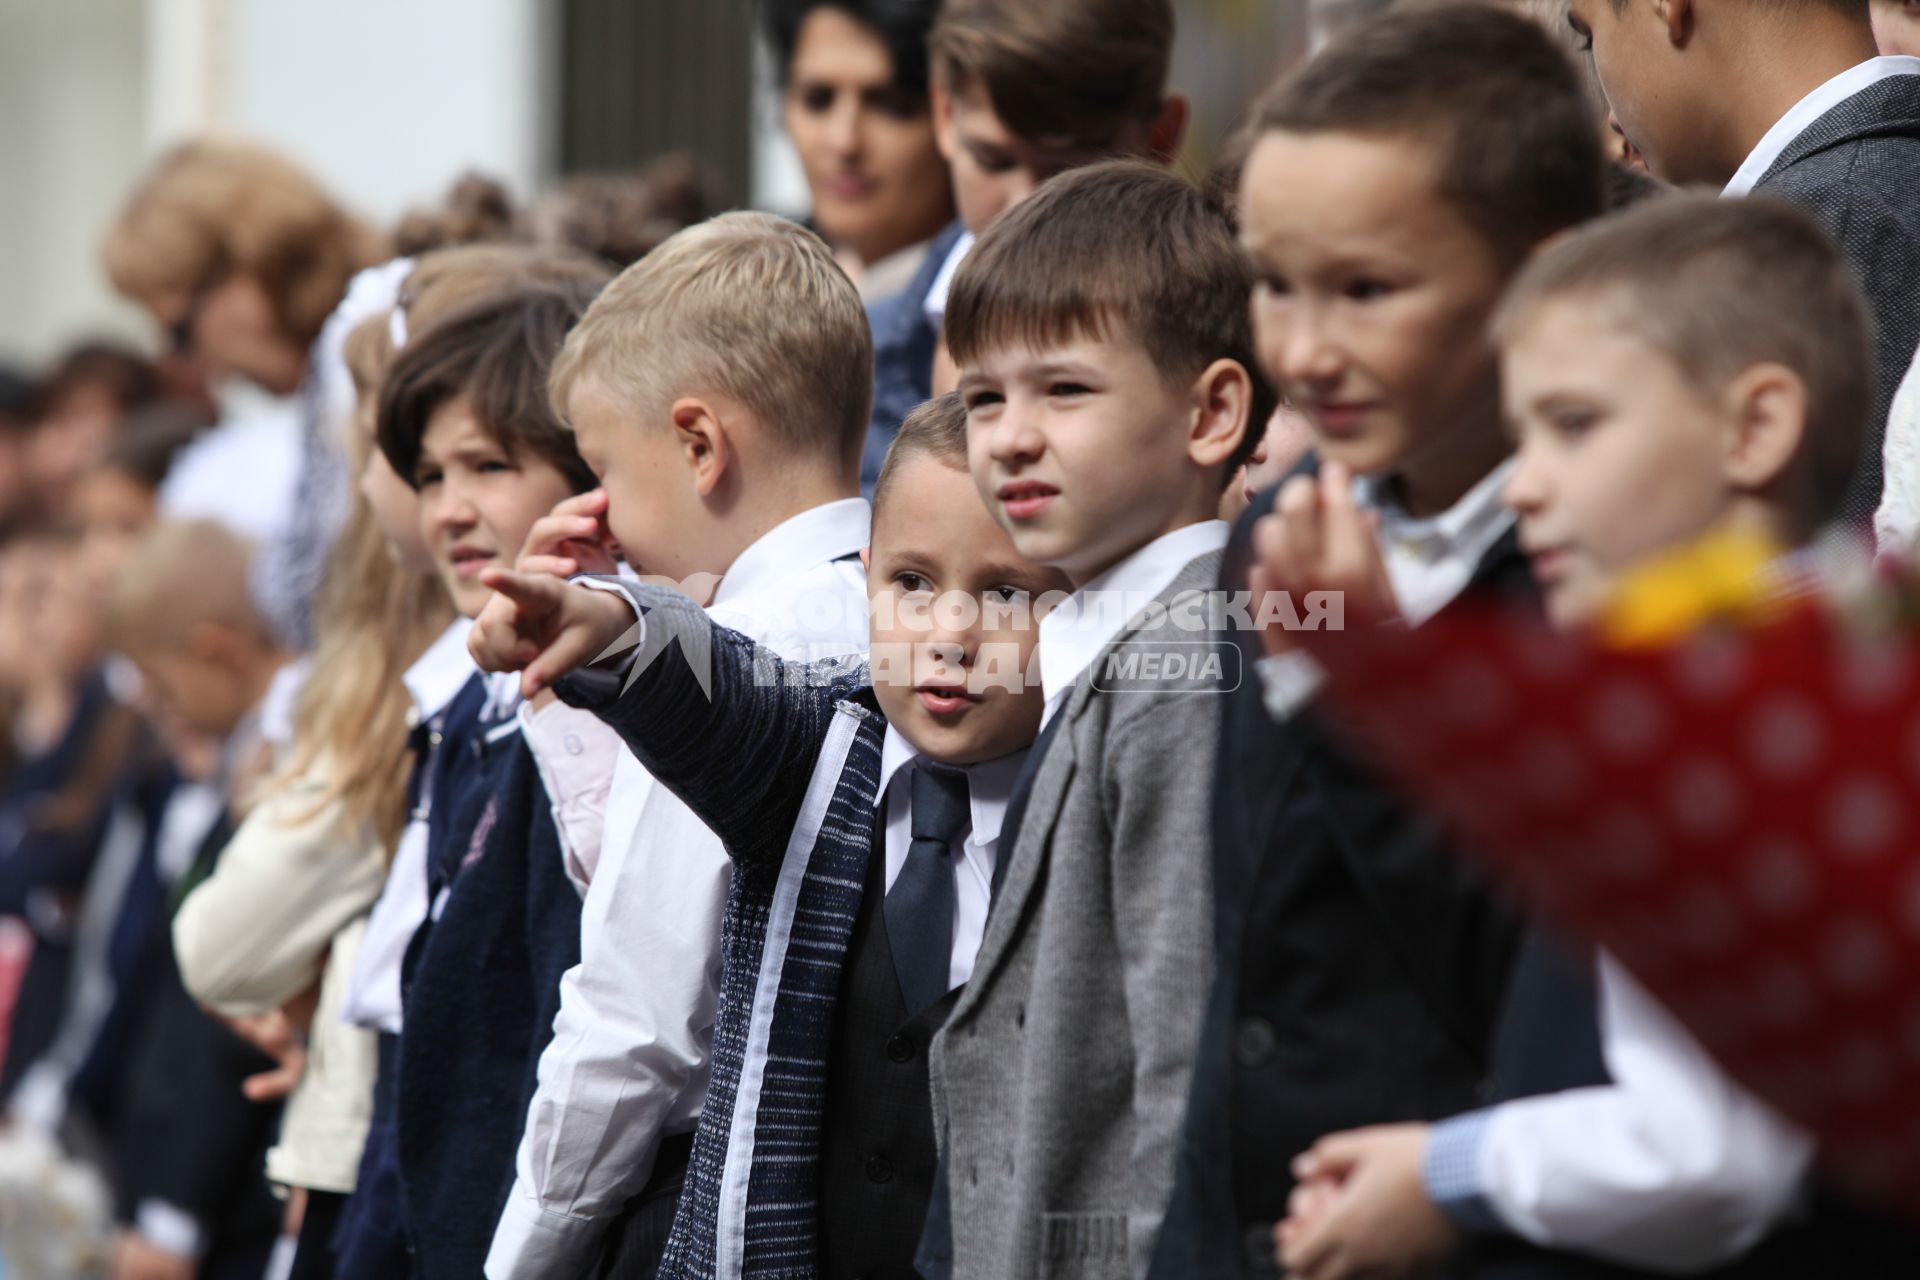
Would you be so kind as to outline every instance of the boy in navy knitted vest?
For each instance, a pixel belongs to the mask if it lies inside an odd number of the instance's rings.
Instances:
[[[418,1280],[480,1275],[493,1226],[512,1180],[515,1137],[534,1082],[534,1066],[551,1030],[560,977],[578,958],[579,898],[567,877],[547,795],[516,718],[516,691],[476,676],[457,703],[479,714],[460,750],[441,755],[433,805],[445,832],[428,866],[430,913],[409,947],[403,972],[404,1025],[393,1062],[396,1147],[407,1241]],[[403,349],[383,386],[377,429],[382,453],[420,494],[422,531],[457,610],[471,618],[493,594],[479,579],[484,569],[512,564],[534,523],[570,495],[592,489],[595,479],[546,403],[547,367],[603,282],[591,280],[511,286],[480,298]]]
[[[722,837],[734,862],[710,1089],[662,1275],[873,1275],[909,1280],[936,1166],[925,1052],[978,950],[1014,780],[1039,725],[1040,697],[1024,678],[1040,612],[1067,587],[1062,576],[1022,560],[979,502],[966,473],[965,411],[949,396],[912,414],[891,448],[876,489],[872,545],[866,553],[873,658],[800,667],[714,623],[685,597],[663,588],[488,572],[501,601],[478,622],[472,646],[483,666],[521,670],[531,696],[613,646],[621,651],[560,683],[563,696],[597,708],[648,768]]]

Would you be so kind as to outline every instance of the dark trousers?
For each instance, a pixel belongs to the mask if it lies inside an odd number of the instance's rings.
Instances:
[[[691,1153],[691,1134],[663,1139],[649,1183],[632,1200],[611,1228],[596,1276],[597,1280],[655,1280],[675,1215]]]
[[[310,1190],[293,1261],[287,1280],[333,1280],[335,1272],[332,1240],[347,1196],[343,1194]]]

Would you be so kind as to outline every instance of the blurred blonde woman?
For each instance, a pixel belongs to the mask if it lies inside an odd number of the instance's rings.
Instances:
[[[408,790],[418,759],[410,731],[436,713],[409,689],[423,687],[419,667],[452,661],[464,676],[472,667],[454,629],[454,612],[419,535],[418,498],[372,445],[372,408],[397,347],[492,289],[533,278],[598,278],[605,269],[572,251],[475,244],[421,256],[400,288],[398,309],[367,318],[348,335],[343,349],[360,400],[350,433],[349,467],[360,492],[332,557],[320,604],[317,648],[297,706],[292,743],[211,877],[186,900],[174,922],[174,940],[184,981],[197,998],[240,1022],[257,1043],[276,1047],[286,1066],[279,1081],[261,1079],[261,1089],[293,1088],[279,1144],[268,1157],[268,1179],[305,1193],[293,1279],[333,1276],[332,1236],[345,1200],[355,1189],[374,1108],[378,1053],[375,1033],[348,1020],[363,969],[370,918],[390,879],[406,878],[393,862],[408,820]],[[367,945],[396,957],[418,921],[401,919]]]

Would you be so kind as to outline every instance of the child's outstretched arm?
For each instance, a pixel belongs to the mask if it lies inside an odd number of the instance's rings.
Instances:
[[[636,626],[635,609],[618,594],[571,583],[544,574],[487,570],[480,579],[497,593],[481,611],[469,635],[469,651],[483,671],[521,671],[523,695],[530,699],[568,674],[593,662]]]
[[[719,625],[694,601],[679,591],[642,582],[605,580],[611,591],[535,576],[490,572],[483,578],[501,594],[488,608],[496,614],[484,635],[478,622],[470,645],[481,664],[523,670],[523,688],[544,689],[575,673],[555,691],[609,723],[652,776],[679,796],[724,842],[731,856],[744,862],[777,864],[840,701],[868,687],[864,664],[791,664],[747,637]]]

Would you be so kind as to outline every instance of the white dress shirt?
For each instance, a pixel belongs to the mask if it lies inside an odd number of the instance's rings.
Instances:
[[[1787,148],[1816,122],[1837,106],[1884,79],[1899,75],[1920,74],[1920,58],[1909,56],[1879,56],[1854,66],[1825,82],[1793,107],[1769,129],[1723,190],[1724,197],[1749,195]]]
[[[1501,463],[1444,512],[1428,517],[1412,517],[1394,500],[1387,486],[1369,477],[1356,477],[1353,490],[1357,504],[1380,515],[1379,541],[1400,617],[1410,626],[1420,626],[1454,600],[1467,587],[1483,557],[1514,524],[1516,516],[1504,501],[1504,490],[1517,462],[1510,458]]]
[[[517,1158],[517,1175],[486,1262],[488,1280],[519,1280],[584,1274],[608,1226],[649,1178],[661,1138],[693,1130],[704,1102],[721,963],[720,933],[730,882],[730,863],[718,838],[622,748],[613,767],[600,854],[582,905],[581,963],[564,976],[553,1039],[543,1055]],[[864,570],[856,557],[867,542],[871,512],[863,499],[846,499],[803,512],[767,533],[739,556],[723,576],[708,612],[716,622],[750,636],[785,658],[811,659],[865,652],[868,636]],[[545,737],[528,736],[537,754],[548,747]]]
[[[211,519],[263,546],[285,536],[289,529],[302,460],[302,409],[297,397],[273,397],[249,384],[235,382],[219,388],[219,421],[182,447],[155,496],[160,514],[168,520]]]
[[[538,709],[526,702],[518,709],[522,731],[531,749],[548,798],[568,877],[583,898],[593,879],[604,842],[605,813],[619,757],[626,753],[616,732],[595,714],[555,700]]]
[[[383,892],[374,905],[341,1011],[345,1022],[371,1030],[398,1034],[402,1026],[401,971],[408,944],[428,915],[427,815],[424,797],[411,815],[398,844]],[[457,618],[402,677],[413,701],[412,723],[431,725],[442,719],[460,690],[477,673],[466,645],[471,621]],[[438,745],[438,728],[432,730],[429,751],[414,767],[424,769]]]
[[[1920,547],[1920,356],[1911,364],[1892,401],[1883,442],[1883,495],[1874,520],[1876,553],[1906,558]]]
[[[977,237],[971,232],[963,232],[955,241],[931,284],[923,303],[923,310],[928,319],[937,327],[943,319],[953,280],[959,268],[974,246]]]
[[[1516,463],[1510,458],[1499,465],[1445,511],[1430,517],[1412,517],[1397,503],[1385,482],[1371,477],[1354,477],[1353,488],[1356,504],[1379,515],[1378,541],[1401,620],[1417,628],[1447,606],[1467,588],[1485,555],[1513,526],[1516,517],[1504,500],[1505,487]],[[1316,694],[1323,678],[1320,668],[1308,653],[1297,649],[1260,660],[1259,667],[1267,709],[1274,719],[1285,721]]]
[[[1493,1223],[1534,1243],[1669,1273],[1700,1271],[1733,1260],[1755,1244],[1794,1208],[1815,1148],[1809,1138],[1726,1077],[1687,1031],[1610,956],[1601,953],[1598,971],[1602,1048],[1613,1083],[1514,1101],[1438,1125],[1428,1169],[1430,1190],[1452,1216],[1460,1215],[1463,1200],[1477,1202],[1468,1217],[1490,1211]],[[1449,1164],[1460,1172],[1454,1191],[1436,1185],[1435,1168]]]
[[[971,828],[958,842],[953,866],[956,894],[948,990],[969,980],[984,933],[1003,820],[1012,789],[1029,751],[1024,749],[1000,758],[966,767]],[[885,889],[890,891],[906,863],[912,841],[911,784],[914,771],[927,757],[890,724],[883,743],[879,793],[885,801]]]
[[[1166,589],[1187,565],[1200,556],[1224,549],[1231,529],[1225,521],[1206,520],[1174,530],[1146,544],[1082,586],[1041,621],[1038,646],[1041,681],[1045,700],[1043,728],[1064,702],[1066,694],[1092,666],[1099,655],[1151,601]]]

